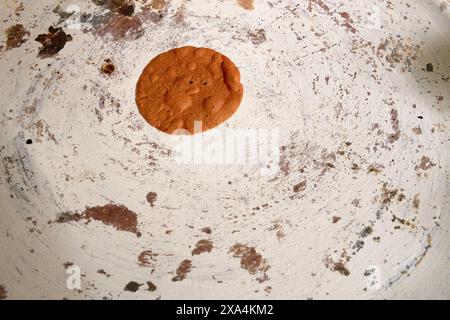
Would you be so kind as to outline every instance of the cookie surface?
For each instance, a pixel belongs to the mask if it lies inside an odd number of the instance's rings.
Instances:
[[[217,126],[231,117],[238,108],[243,96],[243,87],[240,81],[240,73],[234,64],[225,56],[211,49],[205,48],[197,48],[188,46],[167,51],[157,56],[149,62],[139,78],[136,89],[136,102],[142,116],[153,126],[162,131],[170,134],[179,129],[184,129],[194,134],[194,121],[201,121],[201,132]]]

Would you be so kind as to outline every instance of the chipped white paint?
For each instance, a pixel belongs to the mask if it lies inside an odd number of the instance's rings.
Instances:
[[[37,59],[39,44],[33,39],[61,18],[51,11],[59,4],[62,9],[75,4],[83,12],[97,15],[102,11],[90,1],[28,1],[18,16],[14,13],[20,1],[1,1],[1,30],[20,22],[32,34],[21,47],[0,52],[0,159],[0,284],[6,287],[8,298],[219,298],[450,298],[449,172],[450,122],[450,9],[439,1],[373,1],[377,17],[368,16],[371,7],[367,1],[310,1],[257,1],[253,11],[244,10],[233,1],[170,1],[161,22],[144,21],[145,34],[140,39],[119,42],[71,28],[72,41],[52,59]],[[211,47],[229,56],[240,68],[246,95],[238,112],[222,126],[233,128],[277,128],[280,133],[282,171],[275,177],[259,175],[259,167],[235,165],[180,165],[166,152],[173,147],[170,137],[153,129],[140,117],[134,102],[134,87],[141,70],[153,56],[172,47],[186,44]],[[137,213],[142,238],[96,222],[49,223],[61,213],[109,203],[123,204]],[[268,280],[261,283],[228,250],[237,243],[253,246],[268,264]],[[66,261],[81,267],[81,292],[67,289]],[[172,282],[177,267],[184,259],[191,259],[193,268],[183,281]],[[152,281],[158,289],[150,293],[144,284],[137,292],[123,292],[126,283]],[[190,253],[200,239],[212,240],[213,251],[194,256]],[[146,249],[156,253],[152,267],[138,265],[138,255]],[[117,69],[111,76],[102,75],[98,70],[106,57],[112,59]],[[374,276],[366,270],[376,268],[378,284],[364,290]],[[145,199],[149,191],[158,193],[153,207]],[[425,71],[427,63],[433,63],[433,72]],[[199,230],[210,226],[211,235]],[[109,275],[97,273],[102,269]]]

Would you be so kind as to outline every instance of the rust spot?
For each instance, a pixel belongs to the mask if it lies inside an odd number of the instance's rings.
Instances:
[[[254,8],[254,0],[237,0],[238,4],[243,8],[246,10],[253,10]]]
[[[207,234],[211,234],[212,232],[211,228],[209,227],[205,227],[201,229],[201,231]]]
[[[40,34],[35,40],[43,45],[39,50],[38,57],[43,58],[48,58],[53,56],[57,54],[61,50],[65,47],[66,43],[67,42],[72,40],[72,36],[64,32],[62,28],[55,28],[52,26],[50,26],[47,34]]]
[[[416,225],[413,223],[405,219],[397,217],[398,216],[393,215],[391,221],[394,222],[398,222],[403,225],[410,227],[414,229],[416,228]]]
[[[148,267],[152,267],[154,266],[154,262],[156,262],[156,257],[159,255],[155,253],[154,253],[150,250],[145,250],[140,253],[138,257],[138,264],[141,266]]]
[[[166,6],[166,1],[164,0],[152,0],[150,6],[151,4],[152,9],[157,10],[163,10]]]
[[[413,128],[412,129],[413,133],[416,133],[414,134],[418,135],[422,134],[422,130],[420,126],[418,126]]]
[[[257,252],[254,247],[250,247],[246,245],[240,244],[236,244],[229,249],[229,254],[230,253],[236,258],[241,258],[240,262],[241,268],[246,270],[253,275],[257,273],[262,275],[257,279],[260,283],[269,279],[267,273],[270,267],[267,262],[267,260],[262,257],[262,255]]]
[[[176,276],[172,278],[172,281],[181,281],[185,279],[187,275],[192,269],[192,264],[191,260],[186,259],[182,261],[176,271]]]
[[[388,143],[392,143],[391,144],[398,140],[400,137],[399,121],[398,116],[398,111],[392,108],[390,112],[391,118],[392,129],[395,131],[393,133],[388,135]]]
[[[155,192],[149,192],[146,197],[147,201],[151,206],[152,207],[153,207],[155,202],[156,202],[157,198],[157,193]]]
[[[379,164],[371,164],[373,165],[369,165],[367,172],[370,173],[378,174],[379,173],[385,168],[383,165]]]
[[[340,221],[342,218],[338,216],[333,216],[332,219],[332,223],[334,224]]]
[[[340,16],[344,19],[344,21],[342,25],[349,31],[353,33],[356,33],[357,30],[353,27],[352,22],[353,24],[353,20],[352,20],[347,12],[339,12]]]
[[[110,225],[120,231],[125,231],[133,233],[140,237],[141,235],[137,227],[137,215],[126,207],[122,205],[108,204],[103,206],[87,207],[83,213],[73,212],[74,213],[67,212],[60,215],[55,222],[60,223],[65,223],[75,221],[86,220],[86,224],[92,220],[96,220],[101,222],[106,225]]]
[[[306,180],[304,180],[299,183],[293,186],[293,191],[297,193],[305,190],[306,188]]]
[[[415,167],[416,170],[420,169],[424,170],[424,171],[429,169],[435,166],[436,165],[432,162],[431,162],[430,158],[426,156],[422,156],[420,163],[420,164]]]
[[[202,253],[209,252],[211,252],[213,248],[213,245],[211,241],[207,240],[201,240],[197,242],[196,245],[195,249],[192,250],[192,255],[198,255]]]
[[[416,194],[413,199],[413,200],[412,204],[414,209],[419,209],[420,204],[420,200],[419,196],[421,195],[417,194]]]
[[[345,276],[349,276],[350,274],[349,270],[347,268],[343,262],[336,262],[331,266],[331,270],[334,271],[338,272],[343,275]]]
[[[22,24],[17,24],[10,27],[6,30],[6,49],[18,48],[19,47],[24,43],[28,40],[24,37],[31,34],[26,30]]]
[[[95,32],[99,35],[104,36],[110,34],[115,41],[122,40],[135,40],[141,37],[146,32],[142,27],[142,20],[137,16],[131,16],[117,15]]]

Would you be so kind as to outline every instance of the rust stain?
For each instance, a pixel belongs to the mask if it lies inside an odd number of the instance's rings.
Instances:
[[[421,169],[425,171],[435,166],[435,164],[431,161],[429,157],[425,156],[422,156],[420,163],[420,164],[415,167],[416,170]]]
[[[126,207],[122,205],[108,204],[103,206],[87,207],[83,213],[73,212],[74,213],[68,212],[64,213],[59,216],[56,221],[58,223],[76,222],[84,219],[88,223],[92,220],[96,220],[102,222],[103,224],[112,226],[120,231],[124,231],[133,233],[140,237],[141,235],[137,227],[138,222],[137,219],[137,214],[131,211]]]
[[[236,258],[241,258],[240,262],[241,268],[246,270],[253,275],[259,273],[261,276],[257,278],[257,281],[261,283],[269,279],[267,273],[270,267],[267,262],[267,260],[262,257],[262,255],[257,252],[254,247],[252,247],[238,243],[229,249],[229,253],[230,253]]]
[[[114,41],[125,40],[136,40],[144,35],[145,31],[142,27],[142,20],[137,16],[133,16],[117,15],[96,31],[97,35],[104,36],[108,34],[111,35]]]
[[[342,218],[338,216],[333,216],[332,219],[332,223],[334,224],[340,221]]]
[[[209,227],[205,227],[201,229],[201,231],[207,234],[211,234],[212,232],[211,228]]]
[[[237,2],[240,6],[246,10],[253,10],[255,8],[254,4],[254,0],[237,0]]]
[[[184,280],[189,272],[191,272],[192,268],[192,264],[191,260],[186,259],[182,261],[176,271],[176,276],[172,278],[172,281],[180,281]]]
[[[196,243],[195,249],[192,250],[192,255],[200,255],[201,253],[210,252],[212,251],[213,247],[213,245],[211,241],[207,240],[201,240]]]
[[[157,193],[155,192],[148,192],[147,196],[146,197],[147,202],[152,206],[150,207],[154,207],[154,203],[156,202],[157,198]]]
[[[414,209],[419,209],[420,203],[420,195],[419,193],[414,196],[412,204]]]
[[[398,140],[400,137],[399,120],[398,115],[398,111],[395,109],[391,109],[390,113],[391,119],[392,128],[394,132],[393,133],[388,135],[388,143],[392,143],[391,144]]]
[[[412,222],[408,220],[401,218],[398,217],[394,215],[393,214],[391,222],[398,222],[403,225],[410,227],[413,229],[417,228],[416,227],[416,225]]]
[[[17,24],[10,27],[6,30],[6,49],[8,50],[13,48],[17,48],[27,41],[26,36],[30,36],[30,32],[26,30],[22,24]]]
[[[355,33],[357,32],[356,28],[352,25],[353,21],[350,17],[348,13],[346,12],[339,12],[340,16],[344,19],[344,23],[343,21],[342,26],[346,27],[347,30],[353,33]]]
[[[154,262],[156,262],[156,256],[157,258],[158,254],[154,253],[150,250],[145,250],[140,253],[138,257],[138,263],[140,266],[149,267],[154,267]]]
[[[307,184],[306,180],[304,180],[299,183],[293,186],[293,191],[297,193],[305,190],[306,188],[306,182]]]
[[[150,6],[151,4],[152,9],[157,10],[163,10],[166,6],[166,1],[164,0],[152,0]]]

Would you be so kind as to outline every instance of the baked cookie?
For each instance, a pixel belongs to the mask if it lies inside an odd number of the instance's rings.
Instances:
[[[136,89],[136,102],[140,112],[147,122],[161,131],[172,134],[176,129],[185,129],[194,135],[194,121],[201,121],[201,131],[205,131],[219,125],[233,115],[239,106],[243,96],[243,87],[240,81],[240,73],[234,64],[225,56],[211,49],[187,46],[170,50],[157,56],[149,62],[139,78]]]

